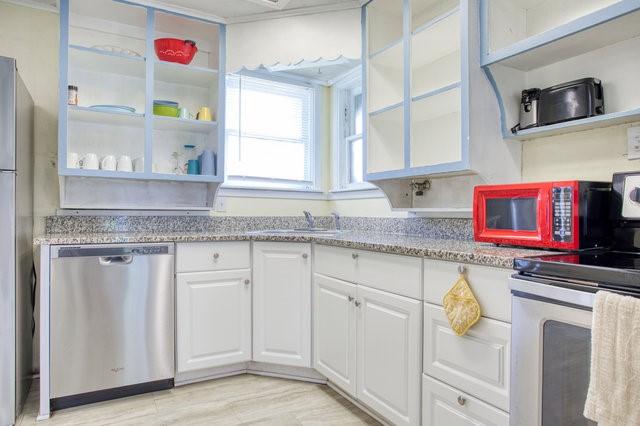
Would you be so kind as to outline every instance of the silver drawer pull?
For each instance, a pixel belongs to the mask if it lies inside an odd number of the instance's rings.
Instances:
[[[352,258],[355,260],[360,256],[356,253],[352,253]]]
[[[459,395],[457,398],[457,403],[458,401],[459,405],[464,406],[466,403],[466,398],[462,397],[464,396]]]
[[[351,302],[354,300],[354,297],[350,295],[348,297],[348,301]]]
[[[308,254],[307,253],[303,253],[302,256],[303,259],[307,259],[308,258]]]
[[[459,265],[458,268],[458,273],[461,274],[461,275],[466,273],[466,267],[462,265]]]
[[[213,254],[213,258],[214,260],[218,259],[220,255],[218,254],[220,253],[215,253]]]
[[[250,284],[250,280],[249,279],[245,279],[244,282],[245,285],[249,285]]]

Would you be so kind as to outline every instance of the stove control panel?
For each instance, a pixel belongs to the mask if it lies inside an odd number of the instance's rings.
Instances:
[[[557,242],[571,242],[573,239],[573,224],[572,220],[573,214],[572,210],[573,206],[573,187],[569,186],[563,187],[553,187],[552,192],[553,219],[552,226],[552,232],[553,240]]]
[[[629,175],[624,178],[624,187],[622,201],[622,216],[627,219],[640,219],[640,175]]]

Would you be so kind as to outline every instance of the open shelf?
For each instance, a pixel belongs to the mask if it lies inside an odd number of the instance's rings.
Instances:
[[[457,86],[448,90],[412,102],[411,115],[411,127],[410,150],[411,167],[421,167],[454,162],[461,160],[461,140],[462,136],[461,115],[461,90]]]
[[[485,46],[486,51],[482,54],[482,65],[485,66],[497,63],[524,71],[542,67],[570,57],[575,56],[636,37],[640,36],[640,6],[636,0],[621,0],[603,8],[528,37],[516,40],[512,43],[494,50],[489,50],[491,46]],[[489,32],[486,37],[491,38],[491,32],[495,26],[507,24],[486,22],[485,27]],[[486,7],[491,7],[486,3],[497,0],[484,0]],[[492,44],[489,39],[487,43]]]
[[[78,121],[92,123],[97,123],[115,125],[129,126],[144,127],[144,114],[138,113],[121,112],[115,111],[106,111],[87,107],[70,105],[68,108],[69,121]]]
[[[218,84],[218,70],[214,69],[190,65],[185,65],[177,63],[155,60],[155,80],[168,83],[199,87],[204,88],[209,88]]]
[[[401,41],[403,36],[403,0],[373,0],[367,7],[367,39],[368,50],[367,54],[374,54],[383,50]]]
[[[456,9],[436,18],[412,36],[411,61],[412,73],[411,95],[414,97],[460,81],[461,76],[460,25],[460,12]]]
[[[221,177],[214,175],[194,175],[184,174],[180,175],[176,174],[160,173],[152,173],[152,178],[155,179],[167,180],[189,182],[222,182],[224,179]]]
[[[74,45],[69,45],[69,67],[95,72],[123,75],[140,78],[145,78],[145,58],[141,57],[131,56],[119,53],[111,52],[93,48]]]
[[[550,125],[522,130],[507,137],[508,139],[519,140],[528,140],[580,131],[615,125],[640,121],[640,108],[631,110],[607,114]]]
[[[367,173],[372,173],[403,169],[404,167],[404,139],[403,135],[404,127],[404,109],[402,103],[393,109],[389,109],[369,116],[368,123],[367,156]]]
[[[167,130],[184,131],[200,133],[208,133],[217,129],[217,121],[204,121],[192,119],[187,119],[155,115],[154,116],[154,129],[161,130]]]
[[[403,51],[402,44],[395,44],[394,46],[377,55],[368,61],[368,71],[367,75],[368,83],[368,111],[375,111],[397,104],[403,100],[404,96],[404,80]]]

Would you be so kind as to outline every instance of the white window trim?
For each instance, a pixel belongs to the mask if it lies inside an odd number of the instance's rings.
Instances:
[[[268,71],[244,69],[237,74],[283,83],[309,87],[313,89],[314,97],[311,149],[310,174],[312,180],[310,188],[305,188],[293,186],[289,187],[269,187],[268,183],[274,179],[251,178],[246,181],[225,181],[221,186],[220,195],[273,198],[299,198],[298,194],[307,193],[315,200],[315,194],[322,193],[322,173],[321,160],[324,134],[324,126],[320,125],[323,116],[323,112],[326,107],[321,91],[322,86],[314,82],[300,78],[296,78],[274,75]],[[252,186],[251,181],[262,183],[266,186]],[[292,194],[288,197],[282,195]],[[226,133],[224,143],[226,144]]]
[[[332,129],[331,141],[332,155],[332,185],[331,194],[341,194],[347,192],[352,192],[357,191],[362,193],[358,194],[357,198],[377,198],[383,196],[382,192],[378,190],[376,186],[368,182],[356,183],[348,183],[347,148],[347,144],[344,144],[345,124],[342,113],[345,107],[345,99],[347,92],[361,83],[361,66],[359,66],[337,79],[331,89],[332,95],[331,115]],[[343,198],[337,195],[335,199]]]

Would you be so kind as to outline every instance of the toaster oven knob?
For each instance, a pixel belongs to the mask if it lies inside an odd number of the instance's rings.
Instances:
[[[630,199],[633,201],[637,203],[640,203],[640,187],[635,187],[630,193]]]

